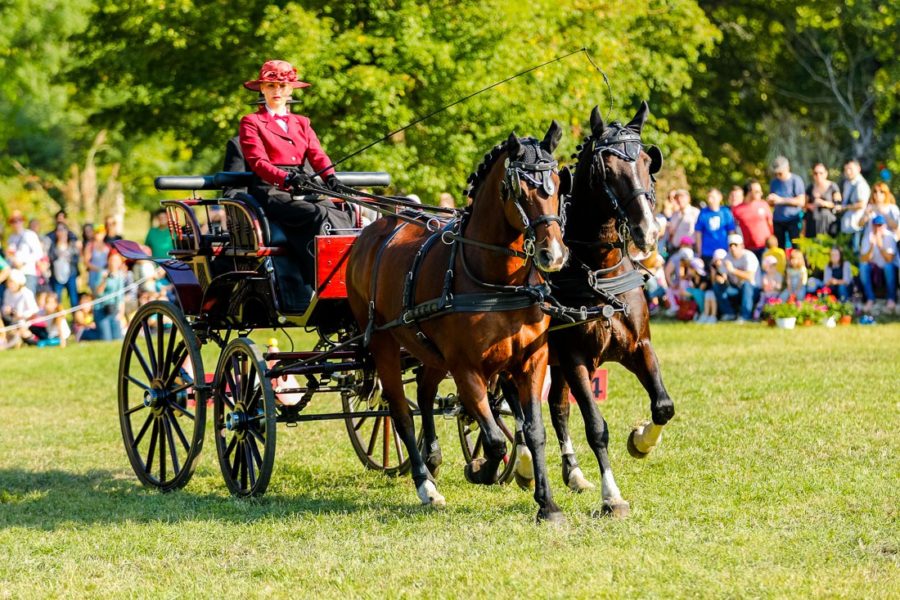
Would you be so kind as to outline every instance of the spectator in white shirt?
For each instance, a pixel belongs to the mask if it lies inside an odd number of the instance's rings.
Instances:
[[[34,293],[37,291],[38,279],[38,263],[44,256],[44,250],[39,237],[35,232],[25,228],[23,214],[17,210],[12,212],[9,222],[13,229],[13,233],[9,237],[6,250],[8,261],[12,268],[20,270],[26,278],[26,287]]]

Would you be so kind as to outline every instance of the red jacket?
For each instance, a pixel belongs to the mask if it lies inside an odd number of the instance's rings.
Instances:
[[[331,161],[322,148],[308,118],[294,114],[288,114],[288,133],[284,132],[274,117],[270,116],[264,105],[258,112],[244,116],[240,123],[239,135],[241,148],[245,159],[252,171],[264,181],[283,190],[284,180],[288,173],[277,166],[301,166],[307,158],[313,168],[318,171],[330,165]],[[324,177],[335,172],[330,168],[320,174]]]

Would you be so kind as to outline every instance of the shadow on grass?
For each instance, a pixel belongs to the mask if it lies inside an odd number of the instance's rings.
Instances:
[[[409,478],[399,480],[405,488],[401,498],[391,497],[385,488],[394,487],[386,480],[379,483],[358,475],[320,476],[296,472],[291,473],[290,489],[282,492],[270,492],[261,498],[241,499],[231,497],[222,485],[218,492],[197,492],[206,482],[198,483],[196,477],[183,489],[167,493],[148,488],[116,471],[98,470],[76,473],[59,470],[37,471],[22,469],[0,469],[0,529],[20,527],[48,530],[73,525],[164,522],[229,521],[240,523],[283,517],[363,513],[381,522],[433,513],[430,509],[415,504],[415,491]],[[467,507],[457,506],[454,511],[471,512]]]

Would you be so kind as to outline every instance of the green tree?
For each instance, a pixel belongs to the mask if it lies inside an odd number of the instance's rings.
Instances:
[[[399,0],[374,0],[350,3],[309,2],[249,2],[235,8],[214,0],[182,0],[157,6],[130,0],[99,3],[79,44],[80,66],[76,74],[82,89],[103,109],[93,116],[96,124],[142,136],[173,135],[191,148],[219,152],[254,96],[240,87],[266,58],[281,57],[291,61],[313,85],[302,93],[300,110],[309,116],[334,160],[417,117],[522,69],[585,45],[613,81],[613,118],[629,119],[639,98],[651,97],[655,114],[662,116],[675,109],[691,84],[693,66],[718,35],[694,0],[643,4],[574,0],[564,4],[543,0],[517,4],[498,1],[452,3],[436,6]],[[599,74],[579,55],[501,86],[415,126],[343,164],[344,168],[389,170],[398,189],[434,197],[439,191],[459,189],[484,152],[514,129],[520,134],[542,135],[552,117],[566,123],[572,132],[563,149],[572,151],[592,106],[611,102]],[[699,162],[697,141],[689,134],[676,132],[664,118],[658,118],[659,131],[649,135],[687,166]]]

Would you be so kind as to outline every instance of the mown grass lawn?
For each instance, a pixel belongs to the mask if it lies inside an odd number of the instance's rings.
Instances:
[[[601,407],[611,426],[613,468],[633,515],[625,521],[590,517],[600,503],[599,491],[577,495],[564,491],[555,442],[548,445],[552,484],[569,521],[562,527],[535,526],[533,499],[514,486],[475,488],[464,482],[454,423],[438,423],[446,461],[438,485],[449,504],[442,512],[419,508],[409,479],[392,480],[361,469],[340,422],[306,424],[294,429],[279,428],[277,466],[266,497],[252,501],[232,500],[220,479],[213,445],[208,443],[194,479],[183,491],[162,495],[139,486],[121,444],[115,401],[116,344],[86,344],[64,349],[28,349],[0,354],[0,597],[216,596],[299,597],[684,597],[899,597],[900,580],[900,324],[780,331],[759,326],[659,324],[654,326],[655,341],[677,412],[658,451],[642,462],[624,452],[629,426],[649,416],[647,398],[635,379],[617,365],[610,368],[610,400]],[[584,440],[580,417],[573,417],[576,447],[588,478],[600,481]]]

